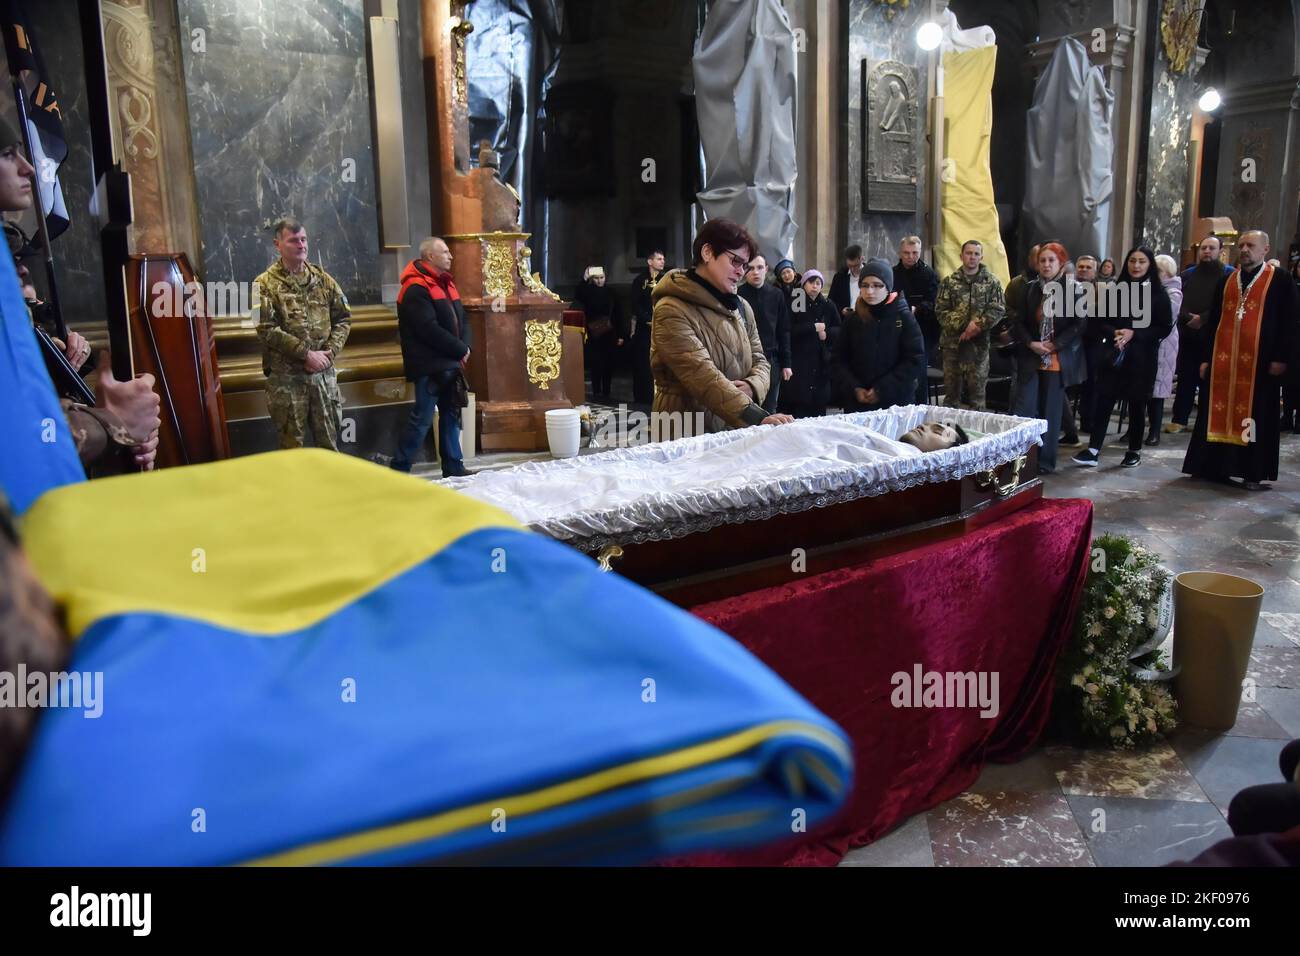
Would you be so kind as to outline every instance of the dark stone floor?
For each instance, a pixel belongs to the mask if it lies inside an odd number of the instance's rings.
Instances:
[[[1018,764],[989,766],[970,791],[910,820],[874,844],[850,852],[841,865],[908,866],[1143,866],[1188,859],[1230,834],[1224,817],[1234,793],[1251,784],[1281,782],[1276,760],[1284,742],[1300,736],[1300,436],[1283,436],[1280,479],[1267,491],[1253,492],[1188,479],[1179,472],[1189,436],[1161,435],[1161,446],[1143,449],[1141,466],[1121,470],[1122,442],[1113,434],[1098,469],[1067,465],[1044,479],[1049,497],[1089,497],[1095,504],[1095,533],[1121,532],[1157,552],[1173,571],[1216,570],[1251,578],[1266,589],[1249,673],[1258,683],[1257,701],[1242,705],[1236,727],[1223,734],[1182,727],[1167,741],[1141,751],[1084,750],[1049,743]]]

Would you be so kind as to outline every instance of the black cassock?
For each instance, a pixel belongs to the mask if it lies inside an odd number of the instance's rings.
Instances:
[[[1269,365],[1273,362],[1289,363],[1294,360],[1295,341],[1300,332],[1300,308],[1294,283],[1281,269],[1275,269],[1264,303],[1252,412],[1255,425],[1255,441],[1243,446],[1207,441],[1210,387],[1200,389],[1196,424],[1182,469],[1185,473],[1216,480],[1233,477],[1255,482],[1278,480],[1280,428],[1280,395],[1286,376],[1269,375]],[[1235,316],[1221,316],[1226,282],[1236,281],[1236,273],[1222,279],[1215,292],[1205,328],[1202,362],[1211,362],[1215,338],[1220,321],[1235,321]],[[1251,275],[1241,275],[1243,291]]]

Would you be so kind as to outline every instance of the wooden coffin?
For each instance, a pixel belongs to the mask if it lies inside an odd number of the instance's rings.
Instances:
[[[229,444],[212,322],[205,309],[205,296],[184,253],[131,255],[127,270],[127,294],[135,373],[152,373],[161,402],[161,420],[157,466],[164,467],[211,461],[229,457]]]

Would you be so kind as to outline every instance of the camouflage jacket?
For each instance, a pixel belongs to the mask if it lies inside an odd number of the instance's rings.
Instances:
[[[960,268],[941,281],[936,299],[935,312],[941,327],[940,346],[944,348],[957,348],[962,333],[973,319],[985,333],[1005,317],[1004,293],[1000,283],[982,263],[974,277],[968,277]],[[987,346],[988,335],[980,335],[974,340]]]
[[[61,399],[61,406],[83,467],[91,478],[123,473],[130,462],[127,453],[137,444],[119,419],[105,409],[86,406],[68,399]]]
[[[341,351],[349,334],[351,315],[348,301],[339,284],[320,267],[307,263],[304,272],[296,275],[287,272],[282,261],[278,260],[254,281],[252,303],[252,315],[263,350],[263,369],[268,375],[274,372],[307,375],[303,364],[309,350],[327,351],[334,360]]]

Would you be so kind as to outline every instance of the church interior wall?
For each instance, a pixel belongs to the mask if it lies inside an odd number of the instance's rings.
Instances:
[[[610,285],[627,301],[633,274],[646,266],[635,244],[639,229],[663,237],[668,266],[689,265],[693,213],[682,178],[691,176],[682,162],[684,129],[681,100],[692,91],[690,66],[697,13],[692,3],[674,2],[647,8],[642,4],[619,3],[593,10],[582,26],[563,41],[547,109],[554,116],[585,102],[596,105],[609,124],[592,132],[603,140],[589,147],[607,152],[608,162],[596,165],[596,175],[585,181],[546,182],[544,175],[535,187],[547,193],[547,254],[544,262],[533,260],[551,289],[569,299],[588,266],[603,265]],[[585,147],[548,142],[546,150],[559,150],[561,166],[567,163],[567,150],[577,149],[572,160],[586,163]],[[548,158],[547,169],[555,170],[554,160]]]
[[[340,283],[354,305],[378,303],[381,298],[367,59],[361,0],[307,0],[294,4],[249,4],[233,0],[178,0],[182,37],[202,29],[205,49],[183,46],[202,248],[202,272],[208,281],[249,281],[274,260],[268,228],[283,214],[302,218],[312,242],[312,260],[321,262]]]
[[[1260,5],[1228,0],[1218,6],[1212,68],[1222,83],[1221,136],[1214,214],[1231,218],[1236,229],[1263,228],[1270,233],[1275,254],[1281,259],[1297,229],[1297,190],[1300,186],[1300,32],[1300,4],[1292,0],[1266,0],[1267,16],[1261,15]],[[1254,160],[1253,182],[1242,165],[1246,159]]]

